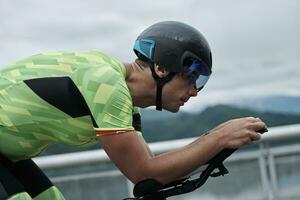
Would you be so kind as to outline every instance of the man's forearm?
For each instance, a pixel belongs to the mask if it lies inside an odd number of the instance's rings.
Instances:
[[[186,146],[173,151],[156,156],[154,156],[143,139],[143,138],[132,132],[131,133],[115,135],[101,136],[101,144],[104,149],[110,158],[123,174],[134,183],[151,178],[155,179],[163,183],[167,183],[189,174],[190,173],[199,167],[223,149],[220,141],[219,134],[212,133],[204,136],[202,136],[190,144]]]
[[[163,183],[167,183],[187,175],[198,168],[200,166],[206,163],[210,159],[218,153],[224,148],[219,139],[217,134],[209,134],[199,138],[190,144],[188,145],[170,152],[155,156],[148,160],[145,164],[145,171],[144,173],[148,174],[149,178],[153,178]]]

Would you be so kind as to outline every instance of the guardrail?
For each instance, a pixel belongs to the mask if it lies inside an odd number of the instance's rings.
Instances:
[[[97,163],[106,162],[110,161],[104,150],[93,150],[89,151],[79,152],[73,153],[61,154],[48,156],[38,157],[34,159],[35,161],[40,167],[45,169],[50,168],[64,167],[78,165],[83,165]],[[270,128],[268,133],[262,135],[262,140],[261,138],[260,143],[274,142],[280,140],[289,140],[296,139],[300,138],[300,125],[292,125],[282,126]],[[155,153],[160,153],[172,150],[183,146],[190,143],[197,138],[188,138],[186,139],[182,139],[151,143],[149,145],[150,149]]]
[[[278,188],[277,175],[274,160],[274,156],[293,154],[300,154],[300,145],[296,144],[288,147],[271,147],[270,144],[279,141],[293,141],[300,138],[300,123],[295,125],[291,125],[275,127],[270,128],[268,133],[264,134],[259,142],[260,148],[257,150],[243,152],[236,152],[225,161],[230,162],[254,159],[258,159],[263,190],[266,194],[266,198],[270,200],[278,198]],[[38,157],[33,160],[43,169],[52,169],[64,167],[70,167],[100,163],[110,162],[109,158],[103,150],[93,150],[81,152]],[[197,138],[190,138],[186,139],[182,139],[159,142],[149,144],[150,149],[156,154],[172,150],[183,146],[195,140]],[[96,173],[100,176],[117,176],[121,174],[118,172],[102,172]],[[128,186],[129,194],[131,194],[133,185],[128,180]],[[57,181],[63,179],[54,179]]]

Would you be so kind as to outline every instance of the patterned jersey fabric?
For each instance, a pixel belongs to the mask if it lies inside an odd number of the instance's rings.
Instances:
[[[76,146],[84,146],[94,144],[99,141],[96,135],[121,133],[134,130],[134,123],[133,118],[139,120],[139,110],[133,106],[131,97],[125,81],[126,70],[123,64],[116,60],[100,52],[94,51],[87,52],[53,52],[35,55],[17,62],[4,68],[0,72],[0,153],[13,160],[19,160],[29,158],[38,154],[51,143],[58,143]],[[137,127],[141,127],[137,122]]]

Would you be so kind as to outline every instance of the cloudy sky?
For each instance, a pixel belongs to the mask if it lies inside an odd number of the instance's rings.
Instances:
[[[135,57],[131,49],[137,35],[146,27],[156,22],[166,20],[178,20],[192,25],[200,30],[206,37],[210,44],[213,54],[213,75],[204,91],[197,97],[187,104],[185,109],[190,110],[199,107],[199,102],[202,106],[225,102],[241,101],[248,98],[278,95],[300,96],[300,56],[300,0],[294,0],[230,0],[226,1],[216,0],[171,0],[155,1],[133,0],[122,1],[112,0],[53,0],[49,1],[27,0],[0,0],[0,66],[11,63],[18,59],[40,52],[54,50],[101,50],[123,61],[132,61]]]

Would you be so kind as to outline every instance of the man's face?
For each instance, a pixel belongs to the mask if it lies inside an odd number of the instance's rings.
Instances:
[[[180,107],[184,105],[189,99],[190,97],[197,96],[197,90],[195,89],[195,85],[184,78],[180,75],[176,75],[171,81],[165,84],[162,91],[162,105],[163,109],[164,109],[171,112],[175,112],[179,111]]]

